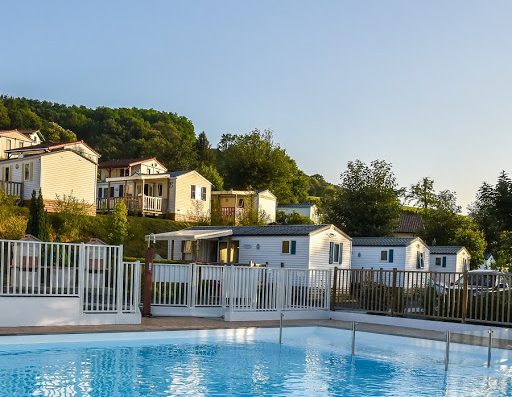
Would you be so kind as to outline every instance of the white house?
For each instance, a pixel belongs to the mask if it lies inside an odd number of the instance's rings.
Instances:
[[[231,190],[227,191],[211,191],[212,202],[211,205],[212,210],[218,213],[224,223],[232,224],[236,225],[246,216],[251,212],[255,213],[267,223],[273,223],[276,219],[277,198],[273,193],[268,190],[258,191],[240,191]]]
[[[8,157],[6,151],[13,149],[19,148],[23,148],[29,146],[37,145],[41,144],[44,140],[42,135],[39,130],[22,130],[14,129],[12,130],[0,130],[0,160]]]
[[[394,267],[398,270],[414,271],[415,270],[425,271],[429,269],[430,251],[428,246],[420,238],[404,237],[354,237],[352,240],[352,263],[351,268],[356,269],[364,268],[367,269],[371,268],[376,269],[392,270]]]
[[[168,172],[166,167],[155,158],[140,159],[113,160],[100,164],[100,179],[97,185],[97,211],[102,212],[112,211],[116,202],[120,200],[124,200],[130,212],[140,213],[144,215],[161,215],[174,220],[183,221],[195,221],[208,218],[210,214],[211,196],[211,182],[195,171],[180,171]]]
[[[320,218],[316,204],[312,203],[290,203],[288,204],[279,204],[277,207],[277,212],[283,212],[287,215],[292,215],[290,214],[296,213],[309,219],[315,223],[320,223]]]
[[[6,150],[8,159],[0,161],[0,187],[9,194],[19,196],[22,201],[27,201],[31,199],[32,191],[42,192],[46,209],[50,212],[55,211],[58,198],[62,199],[66,196],[71,196],[87,205],[88,212],[92,215],[96,213],[95,200],[97,165],[99,154],[82,141],[57,144],[43,144]]]
[[[168,241],[168,259],[192,261],[191,262],[252,264],[261,265],[273,268],[330,269],[336,266],[346,269],[350,268],[351,256],[351,238],[339,229],[332,225],[268,225],[264,226],[197,226],[178,231],[145,236],[147,240]]]
[[[469,270],[471,256],[468,251],[464,246],[430,246],[430,271],[439,272],[462,272],[466,269]]]

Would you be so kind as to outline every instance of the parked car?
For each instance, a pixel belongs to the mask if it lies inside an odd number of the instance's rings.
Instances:
[[[511,290],[512,286],[512,274],[493,270],[473,270],[468,272],[467,288],[470,293],[474,296],[490,293],[497,293]],[[441,282],[432,282],[436,290],[440,294],[445,295],[452,291],[463,290],[465,282],[463,275],[455,281],[448,284],[444,284]]]

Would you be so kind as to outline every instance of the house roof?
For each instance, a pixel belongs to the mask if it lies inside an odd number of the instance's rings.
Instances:
[[[310,208],[316,205],[315,203],[289,203],[287,204],[278,204],[278,208],[285,208],[283,207],[290,208]]]
[[[421,215],[404,212],[401,212],[399,220],[399,224],[394,231],[396,233],[415,233],[424,229],[423,219],[422,219]]]
[[[58,143],[53,143],[45,142],[37,145],[27,146],[20,148],[15,148],[5,151],[5,153],[17,153],[37,151],[48,151],[46,152],[55,151],[60,149],[64,149],[69,146],[77,144],[82,144],[97,155],[99,158],[100,154],[98,152],[88,145],[82,140],[77,141]]]
[[[0,130],[0,135],[13,134],[17,134],[20,138],[21,139],[26,139],[27,141],[31,141],[30,137],[26,133],[16,129],[12,129],[10,130]]]
[[[111,168],[123,168],[131,166],[142,163],[148,161],[155,161],[161,165],[164,169],[166,167],[159,161],[154,157],[149,157],[147,158],[124,159],[118,159],[108,160],[103,162],[98,165],[98,168],[102,169]]]
[[[334,226],[329,224],[322,224],[318,225],[274,225],[252,226],[196,226],[185,229],[186,230],[232,230],[232,235],[235,236],[308,236],[326,230],[332,229],[337,231],[348,238],[351,238],[342,231]]]
[[[171,172],[168,173],[170,177],[176,177],[187,174],[188,173],[193,172],[190,170],[183,170],[179,171],[175,171]]]
[[[361,246],[380,247],[389,246],[394,247],[403,246],[407,246],[411,244],[416,240],[422,241],[421,239],[412,237],[353,237],[352,242],[352,246]]]
[[[456,254],[461,250],[465,248],[464,246],[438,246],[434,245],[429,247],[430,249],[430,253],[433,254]]]

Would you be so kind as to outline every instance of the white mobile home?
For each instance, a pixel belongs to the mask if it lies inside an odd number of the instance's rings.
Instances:
[[[391,270],[395,268],[398,270],[414,271],[413,270],[425,271],[429,269],[429,263],[430,251],[428,247],[420,238],[402,237],[354,237],[352,241],[352,269],[370,268],[377,269]]]
[[[430,271],[441,272],[462,272],[466,269],[469,270],[470,259],[471,257],[465,246],[430,246]]]
[[[332,225],[269,225],[265,226],[197,226],[174,232],[163,233],[147,236],[145,238],[168,242],[168,259],[177,260],[186,260],[191,262],[251,264],[260,265],[275,268],[330,269],[336,266],[349,269],[351,259],[351,238],[339,229]]]

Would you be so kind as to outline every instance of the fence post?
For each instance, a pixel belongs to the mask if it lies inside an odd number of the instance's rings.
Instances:
[[[330,309],[331,311],[335,311],[335,307],[337,290],[338,269],[338,267],[334,267],[333,280],[332,290],[331,294],[330,305]]]
[[[195,307],[195,304],[197,300],[197,266],[193,263],[189,266],[191,266],[191,270],[190,272],[191,276],[190,281],[190,292],[188,306],[189,308]]]
[[[463,273],[463,290],[462,315],[461,322],[465,324],[467,316],[468,296],[468,271],[467,267],[465,267]]]
[[[84,277],[86,277],[85,272],[85,245],[82,241],[79,248],[78,269],[78,287],[80,302],[80,307],[83,314],[84,311],[84,293],[87,293],[84,290]],[[47,258],[44,259],[47,261]],[[46,276],[45,279],[46,282]]]
[[[152,276],[154,255],[154,251],[150,240],[148,249],[146,253],[144,268],[144,275],[143,298],[143,308],[142,315],[145,317],[151,317],[151,306],[153,283]]]
[[[117,292],[116,296],[117,302],[117,313],[120,314],[123,312],[123,301],[124,296],[123,292],[125,287],[124,284],[124,276],[123,247],[121,244],[118,249],[118,257],[117,280]]]
[[[397,310],[397,268],[393,268],[392,285],[391,309],[391,316],[394,316]]]

